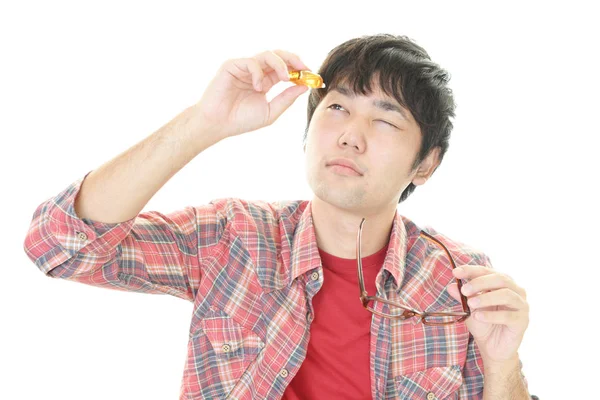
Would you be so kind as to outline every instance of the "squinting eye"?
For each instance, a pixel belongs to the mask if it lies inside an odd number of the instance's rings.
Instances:
[[[382,122],[387,125],[394,128],[398,129],[400,128],[398,128],[394,125],[386,121],[382,120],[377,120],[381,122]]]

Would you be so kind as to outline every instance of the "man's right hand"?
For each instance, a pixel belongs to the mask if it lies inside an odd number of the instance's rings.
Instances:
[[[201,99],[195,106],[205,124],[222,139],[253,131],[272,124],[300,95],[308,90],[308,86],[296,85],[288,88],[268,102],[265,94],[276,84],[281,81],[289,81],[288,72],[292,70],[310,70],[297,55],[283,50],[276,50],[263,52],[251,58],[230,59],[223,63],[217,74],[208,85]]]

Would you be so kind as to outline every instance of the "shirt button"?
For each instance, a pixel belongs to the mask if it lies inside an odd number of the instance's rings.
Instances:
[[[88,237],[87,236],[84,232],[77,232],[77,237],[82,241],[86,241]]]
[[[222,347],[222,351],[226,353],[227,353],[231,350],[231,346],[228,344],[224,344]]]
[[[435,394],[431,392],[430,391],[427,395],[427,400],[434,400],[435,398]]]
[[[313,272],[311,275],[311,279],[314,281],[318,280],[319,276],[320,275],[316,272]]]
[[[284,378],[288,376],[288,370],[284,368],[280,372],[280,376]]]

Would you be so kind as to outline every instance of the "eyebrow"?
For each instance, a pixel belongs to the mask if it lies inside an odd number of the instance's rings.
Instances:
[[[401,117],[407,121],[410,121],[404,109],[393,103],[389,101],[379,99],[373,100],[373,105],[378,108],[385,111],[392,111],[397,113],[401,115]],[[354,98],[356,97],[356,94],[347,88],[343,86],[339,86],[330,90],[335,91],[347,97]]]

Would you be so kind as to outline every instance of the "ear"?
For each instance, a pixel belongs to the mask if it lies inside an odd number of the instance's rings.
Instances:
[[[412,183],[417,186],[422,185],[428,180],[440,163],[439,159],[440,147],[434,147],[429,153],[423,161],[421,162],[413,176]]]

